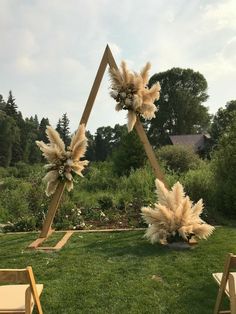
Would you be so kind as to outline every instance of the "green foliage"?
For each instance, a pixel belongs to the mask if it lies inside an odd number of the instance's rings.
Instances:
[[[70,142],[70,135],[69,120],[66,113],[65,112],[62,116],[62,118],[58,121],[56,129],[62,139],[66,145],[67,146],[69,146]]]
[[[83,179],[78,178],[79,184],[80,184],[87,190],[94,191],[101,190],[105,190],[116,189],[117,183],[117,177],[113,172],[113,166],[111,162],[95,162],[90,165],[89,164],[88,172]]]
[[[9,166],[12,159],[12,155],[13,147],[19,140],[19,129],[15,121],[12,117],[8,116],[2,111],[0,111],[0,148],[1,146],[0,155],[0,166],[7,167]]]
[[[236,188],[235,184],[236,170],[236,115],[222,136],[219,142],[218,147],[212,157],[213,161],[213,167],[216,178],[217,186],[217,205],[219,210],[223,212],[229,216],[236,216],[236,210],[235,212],[236,204]]]
[[[178,173],[182,173],[187,171],[190,169],[194,169],[200,166],[201,162],[201,160],[198,155],[194,153],[192,149],[184,146],[179,145],[173,146],[175,145],[166,145],[168,146],[164,146],[157,150],[157,157],[163,162],[167,169],[174,171]]]
[[[196,202],[202,198],[205,206],[202,217],[205,220],[211,222],[211,221],[216,222],[217,215],[216,214],[216,188],[214,172],[212,170],[210,163],[202,163],[198,169],[190,170],[181,178],[181,182],[184,186],[186,193],[192,201]]]
[[[155,118],[148,122],[149,127],[148,132],[152,144],[156,147],[160,145],[169,143],[169,135],[188,134],[198,133],[204,131],[208,128],[210,120],[210,116],[207,109],[202,103],[206,101],[208,97],[207,92],[207,82],[203,75],[190,69],[173,68],[167,71],[153,75],[150,79],[149,86],[151,86],[159,80],[161,87],[160,99],[156,103],[159,109]]]
[[[36,222],[35,217],[31,216],[26,216],[24,217],[20,217],[18,220],[11,224],[6,225],[3,229],[3,232],[21,232],[34,231],[36,227]]]
[[[234,119],[235,119],[236,115],[236,100],[232,100],[228,102],[227,103],[225,108],[219,108],[213,119],[213,124],[212,122],[210,133],[214,142],[214,144],[217,144],[220,138],[231,124]]]
[[[28,204],[27,197],[29,192],[31,188],[30,184],[27,182],[22,182],[21,180],[11,177],[4,179],[2,184],[1,185],[1,190],[0,207],[5,209],[5,210],[8,214],[8,218],[12,223],[16,219],[20,217],[26,216],[28,213]],[[5,217],[0,217],[1,220],[5,218],[6,219]]]
[[[132,169],[136,169],[142,167],[145,163],[146,159],[146,155],[142,144],[139,138],[136,133],[136,132],[133,131],[129,133],[126,132],[121,138],[120,144],[118,146],[114,151],[112,156],[111,159],[113,161],[114,167],[114,171],[117,175],[121,176],[122,175],[129,175]]]

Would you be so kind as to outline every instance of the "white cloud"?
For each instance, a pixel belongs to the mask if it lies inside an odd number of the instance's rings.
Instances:
[[[38,113],[39,117],[48,116],[54,124],[63,112],[68,112],[73,130],[78,124],[105,48],[108,43],[119,66],[121,59],[127,60],[130,68],[137,71],[149,60],[152,64],[151,74],[168,69],[175,66],[192,68],[201,71],[207,78],[211,95],[209,105],[216,110],[216,98],[218,106],[222,106],[225,102],[233,97],[235,89],[232,82],[236,80],[235,68],[236,42],[235,36],[236,20],[236,14],[235,1],[203,1],[175,0],[171,1],[157,0],[149,0],[148,5],[142,0],[121,0],[117,2],[106,0],[93,1],[69,0],[27,1],[1,0],[0,5],[0,36],[1,40],[0,61],[1,74],[0,81],[0,92],[6,99],[8,91],[12,89],[20,109],[26,117]],[[115,112],[113,100],[108,95],[109,81],[105,78],[97,97],[91,116],[89,125],[94,132],[98,126],[119,123],[125,123],[125,114]]]

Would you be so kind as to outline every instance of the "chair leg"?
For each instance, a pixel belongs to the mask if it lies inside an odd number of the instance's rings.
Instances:
[[[31,314],[31,305],[32,297],[31,290],[30,286],[26,289],[25,296],[25,314]]]
[[[214,309],[214,314],[219,314],[220,310],[220,307],[221,305],[224,292],[221,286],[218,291],[217,297]]]
[[[230,306],[231,314],[236,314],[236,298],[235,287],[235,283],[234,278],[232,274],[229,274],[229,280],[228,278],[229,288],[230,304]]]

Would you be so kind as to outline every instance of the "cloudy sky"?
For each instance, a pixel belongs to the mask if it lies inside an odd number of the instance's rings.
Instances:
[[[77,127],[106,44],[109,44],[118,64],[123,59],[127,60],[131,68],[138,71],[148,60],[152,63],[151,75],[175,67],[191,68],[202,73],[208,81],[208,92],[210,96],[207,104],[212,114],[228,101],[236,98],[236,0],[168,0],[118,0],[0,0],[0,92],[6,100],[9,90],[12,90],[19,108],[25,117],[38,114],[39,119],[47,116],[54,127],[62,113],[67,112],[73,130]],[[109,86],[108,78],[105,76],[89,120],[88,127],[93,133],[98,127],[118,123],[125,123],[125,115],[114,111],[115,104],[108,94]]]

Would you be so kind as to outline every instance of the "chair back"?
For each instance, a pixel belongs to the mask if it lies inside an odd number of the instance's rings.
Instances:
[[[33,296],[34,302],[38,311],[39,314],[43,314],[42,308],[41,305],[36,286],[36,284],[32,268],[33,267],[29,266],[25,269],[0,269],[0,282],[5,283],[6,283],[29,284],[32,296]]]

